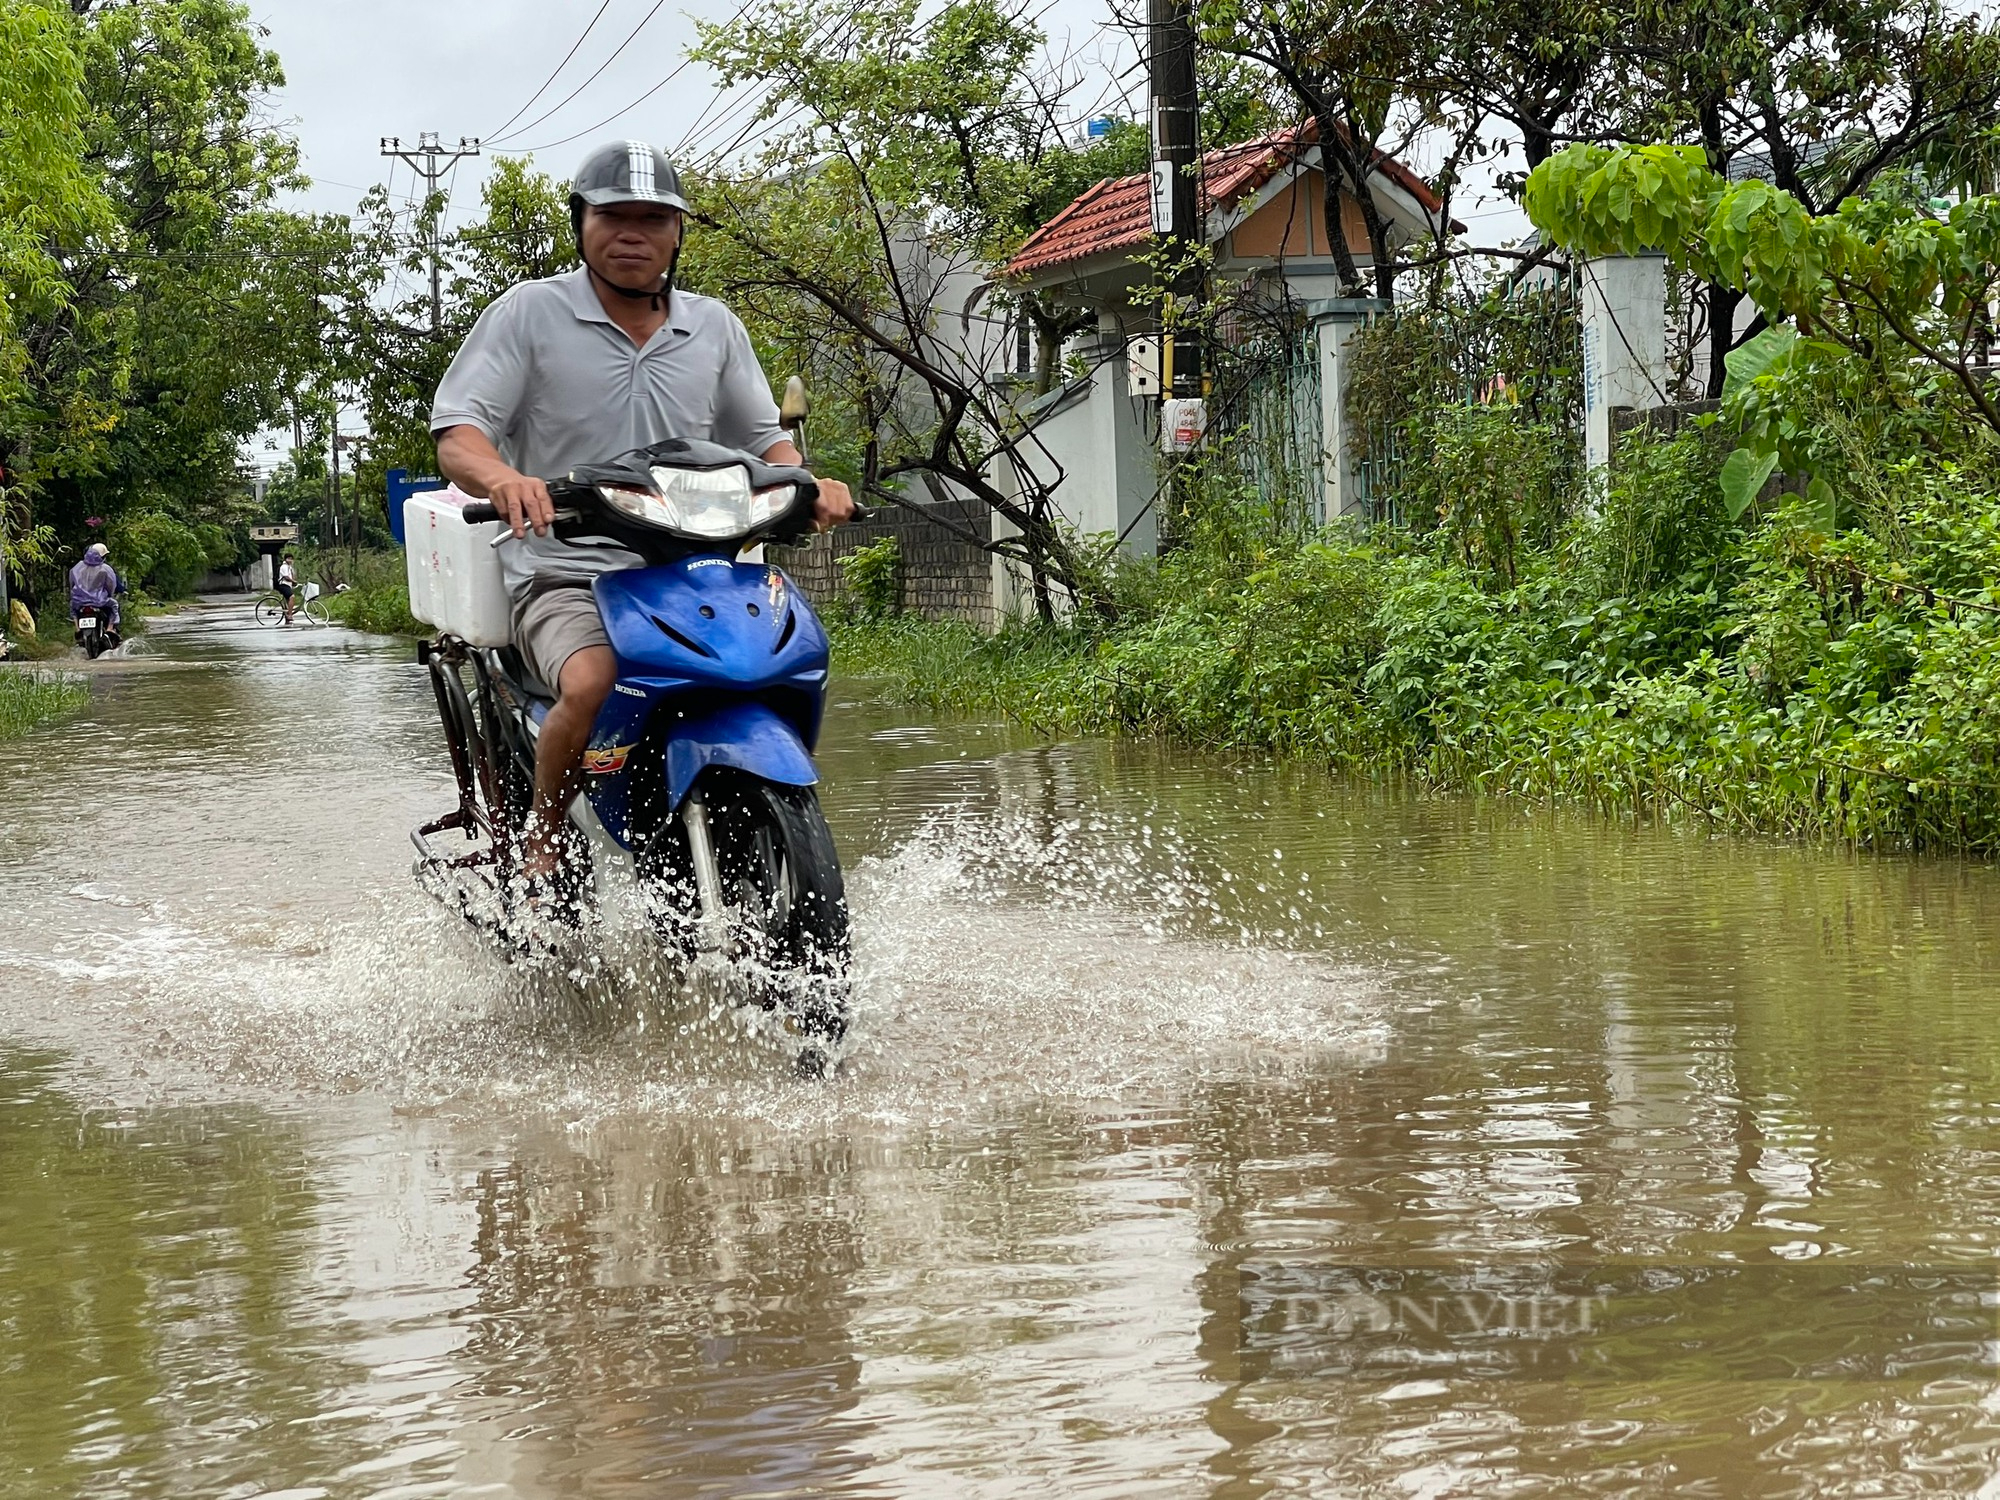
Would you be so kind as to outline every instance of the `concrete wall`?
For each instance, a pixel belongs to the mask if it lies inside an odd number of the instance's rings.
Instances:
[[[1093,373],[1060,393],[1038,412],[1030,408],[1031,436],[1019,447],[1025,464],[1044,482],[1062,477],[1053,497],[1057,509],[1078,533],[1124,535],[1124,549],[1136,556],[1151,556],[1157,549],[1157,508],[1151,504],[1159,482],[1154,402],[1130,394],[1123,338],[1105,341],[1085,351]]]
[[[990,536],[990,512],[979,502],[961,499],[915,511],[898,505],[875,505],[870,520],[817,536],[806,547],[767,547],[768,558],[782,567],[815,605],[829,605],[844,595],[844,582],[839,559],[892,535],[897,539],[901,560],[899,578],[900,608],[929,618],[965,620],[989,631],[997,627],[990,555],[965,537],[929,518],[931,513],[941,513],[979,536]]]

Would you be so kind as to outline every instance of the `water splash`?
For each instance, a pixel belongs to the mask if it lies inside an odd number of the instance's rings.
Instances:
[[[382,1093],[425,1110],[528,1106],[583,1123],[618,1111],[722,1111],[805,1122],[845,1115],[917,1120],[957,1118],[1002,1095],[1093,1100],[1244,1070],[1263,1072],[1370,1045],[1379,1033],[1371,975],[1240,933],[1190,851],[1148,825],[1110,817],[1062,820],[966,812],[934,819],[885,856],[862,860],[849,879],[855,941],[853,1026],[831,1086],[799,1085],[786,1071],[797,1044],[767,1013],[737,1003],[743,987],[690,981],[664,958],[622,871],[606,876],[598,920],[514,964],[452,912],[411,890],[381,891],[339,917],[239,923],[208,930],[143,903],[117,902],[128,928],[92,955],[0,949],[0,963],[32,961],[46,976],[105,992],[145,1051],[196,1074],[256,1089]]]

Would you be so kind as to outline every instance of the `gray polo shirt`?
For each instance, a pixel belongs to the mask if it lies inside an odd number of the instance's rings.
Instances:
[[[603,461],[670,436],[705,439],[760,454],[786,436],[767,382],[742,322],[719,301],[675,289],[670,296],[668,322],[640,349],[610,320],[583,270],[516,285],[485,309],[439,385],[431,414],[432,434],[464,424],[482,431],[509,465],[530,476],[558,479],[580,464]],[[508,589],[518,609],[533,577],[555,575],[583,580],[614,569],[643,565],[635,553],[608,547],[581,550],[531,533],[499,548]]]

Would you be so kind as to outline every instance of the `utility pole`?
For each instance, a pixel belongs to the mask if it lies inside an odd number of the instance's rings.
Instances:
[[[1198,114],[1195,38],[1190,0],[1149,0],[1147,57],[1152,111],[1152,226],[1173,269],[1163,329],[1172,366],[1162,372],[1162,392],[1184,398],[1204,395],[1199,323],[1205,280],[1198,255],[1204,243],[1198,176]]]
[[[437,132],[423,132],[415,149],[404,149],[399,137],[381,137],[381,155],[405,161],[426,182],[426,201],[436,193],[439,182],[459,159],[480,156],[480,140],[461,137],[456,148],[443,148]],[[440,280],[441,240],[438,221],[433,221],[430,234],[430,269],[431,335],[434,340],[441,335],[441,295]]]
[[[360,543],[362,529],[358,482],[356,495],[346,505],[347,540],[350,557],[350,581],[353,574],[358,572]],[[337,422],[334,438],[334,470],[336,494],[340,494],[339,457],[341,452],[361,445],[365,440],[365,434],[344,434],[337,431]]]
[[[330,424],[331,473],[332,493],[328,511],[332,519],[334,541],[337,547],[340,538],[340,521],[339,514],[342,497],[340,469],[340,454],[344,444],[339,429],[339,407],[335,403]]]

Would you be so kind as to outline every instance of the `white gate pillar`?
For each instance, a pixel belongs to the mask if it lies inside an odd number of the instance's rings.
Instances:
[[[1608,469],[1612,452],[1614,411],[1618,408],[1646,409],[1667,404],[1665,257],[1650,255],[1600,258],[1583,263],[1581,307],[1586,471],[1595,474]]]
[[[1321,442],[1323,474],[1321,523],[1364,510],[1366,499],[1351,429],[1347,417],[1347,393],[1351,383],[1356,351],[1350,346],[1354,334],[1390,309],[1387,301],[1371,298],[1340,298],[1308,303],[1317,339],[1320,364]]]

